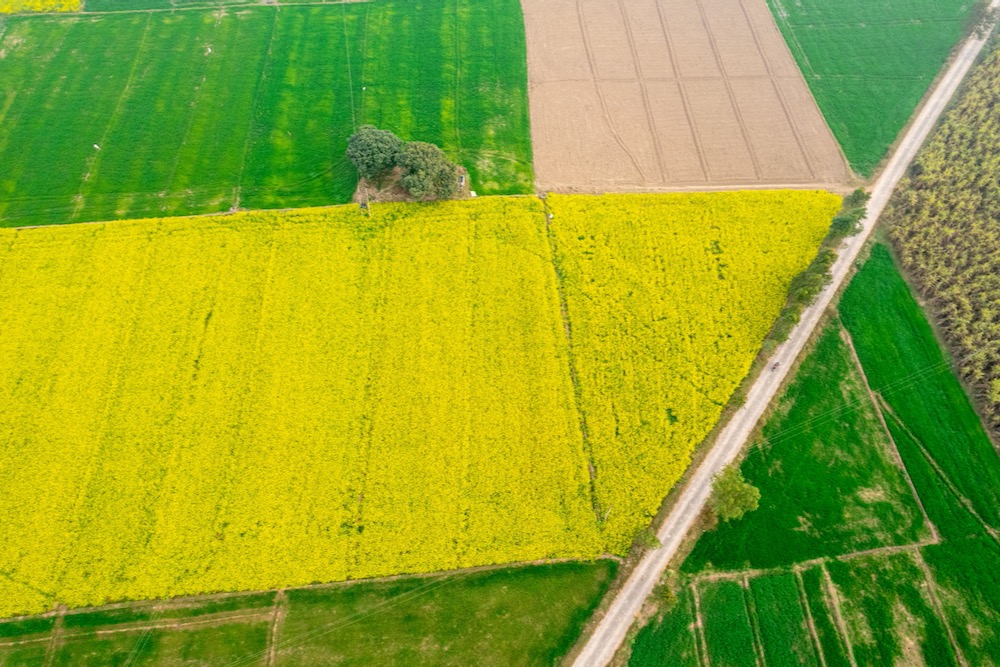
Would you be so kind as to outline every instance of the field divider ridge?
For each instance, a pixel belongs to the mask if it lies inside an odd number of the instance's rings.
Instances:
[[[553,217],[545,197],[540,197],[545,218],[544,223],[544,231],[549,249],[549,263],[553,272],[559,303],[561,320],[566,341],[568,370],[573,389],[574,408],[578,418],[584,452],[587,460],[591,502],[598,529],[603,522],[602,509],[596,491],[596,483],[597,471],[583,404],[582,390],[576,366],[572,335],[572,325],[567,302],[562,271],[559,264],[558,245],[551,227]]]
[[[763,640],[759,617],[757,612],[756,605],[750,585],[750,577],[745,573],[739,582],[742,590],[742,597],[744,606],[750,626],[756,660],[759,667],[766,667],[766,660],[763,645]]]
[[[887,423],[878,397],[871,387],[867,375],[859,358],[850,332],[841,324],[839,326],[841,337],[845,343],[876,413],[880,423],[891,447],[891,452],[897,464],[901,469],[913,496],[931,532],[932,538],[932,543],[940,543],[941,539],[939,531],[928,515],[923,502],[899,451],[898,446]]]
[[[914,555],[914,559],[917,565],[920,569],[925,579],[928,595],[933,609],[944,627],[958,663],[963,667],[969,667],[969,663],[962,652],[950,623],[949,623],[939,596],[937,592],[937,588],[931,571],[923,557],[921,552],[917,550]]]
[[[270,616],[270,620],[267,643],[267,654],[265,662],[265,667],[276,667],[278,659],[278,650],[285,620],[287,616],[289,601],[285,590],[282,589],[277,592]]]
[[[586,24],[586,19],[583,9],[582,0],[575,0],[576,12],[590,73],[593,80],[596,95],[600,104],[603,116],[608,129],[614,140],[628,157],[641,181],[644,185],[648,180],[638,160],[621,136],[608,105],[607,100],[601,85],[601,81],[589,35],[589,30]]]
[[[852,667],[859,667],[854,654],[853,648],[847,624],[844,618],[838,592],[828,570],[824,565],[820,565],[821,574],[824,593],[828,598],[829,605],[833,615],[835,625],[843,640],[846,648],[848,659]]]
[[[272,23],[267,45],[257,82],[254,88],[253,99],[250,108],[250,116],[240,169],[234,190],[234,201],[232,207],[235,211],[239,207],[249,154],[252,148],[262,90],[265,84],[272,59],[274,42],[280,13],[279,8],[274,6],[274,19]]]
[[[748,152],[756,181],[760,181],[762,177],[759,158],[750,138],[746,122],[738,104],[731,80],[718,46],[718,39],[712,29],[702,0],[695,0],[698,9],[701,22],[707,36],[726,91],[727,98],[739,125],[741,136]],[[765,55],[760,53],[762,60],[766,60]]]
[[[820,667],[827,667],[827,664],[822,644],[819,637],[802,576],[802,568],[796,565],[792,569],[799,598],[799,603],[803,610],[806,623]]]
[[[86,163],[86,172],[81,179],[79,188],[75,197],[74,209],[71,215],[71,220],[76,217],[83,208],[84,192],[90,180],[100,163],[103,149],[113,129],[116,125],[123,106],[130,93],[140,59],[143,54],[152,22],[151,16],[147,16],[141,39],[134,56],[127,78],[102,134],[99,143],[95,145],[96,152]]]
[[[894,423],[905,432],[913,441],[927,462],[952,495],[970,514],[983,528],[990,537],[1000,545],[1000,533],[987,522],[979,513],[970,501],[953,482],[917,436],[895,412],[881,394],[877,394],[878,400],[878,407],[891,417]]]

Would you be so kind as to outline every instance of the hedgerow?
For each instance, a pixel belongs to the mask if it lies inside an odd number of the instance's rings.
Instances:
[[[1000,88],[996,85],[1000,72],[1000,50],[996,51],[975,71],[958,105],[947,115],[938,132],[916,160],[910,174],[902,182],[886,213],[888,231],[904,268],[912,278],[942,326],[947,341],[955,353],[962,377],[971,385],[993,428],[1000,429],[1000,325],[996,306],[1000,301],[1000,182]]]

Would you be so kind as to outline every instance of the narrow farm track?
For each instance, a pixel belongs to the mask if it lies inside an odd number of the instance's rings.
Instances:
[[[867,215],[862,222],[862,232],[844,241],[839,251],[839,257],[831,269],[832,279],[811,307],[807,309],[786,342],[779,346],[767,363],[768,368],[780,363],[775,371],[765,371],[749,389],[744,405],[735,413],[690,479],[658,532],[658,536],[663,546],[646,554],[635,568],[574,660],[574,667],[598,667],[610,663],[644,603],[704,507],[709,497],[713,477],[737,457],[818,325],[824,313],[849,275],[856,259],[866,243],[897,184],[925,141],[983,48],[986,40],[973,36],[965,42],[906,132],[872,189]],[[993,0],[991,7],[1000,7],[1000,0]]]

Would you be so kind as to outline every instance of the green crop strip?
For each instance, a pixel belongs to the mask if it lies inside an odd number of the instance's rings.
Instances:
[[[356,124],[375,123],[407,139],[434,142],[469,170],[473,189],[482,194],[531,192],[533,177],[528,119],[525,38],[517,0],[390,0],[385,2],[271,7],[235,7],[174,12],[133,12],[65,16],[22,16],[10,18],[0,44],[0,165],[0,226],[18,226],[225,211],[231,208],[281,208],[349,202],[357,177],[343,151]]]
[[[963,34],[971,0],[767,0],[775,17],[821,109],[853,168],[865,176],[870,175],[908,120],[931,82],[943,65],[950,51]]]
[[[749,579],[748,606],[754,610],[763,652],[768,664],[814,665],[817,652],[828,667],[884,664],[983,665],[1000,663],[1000,542],[996,522],[1000,460],[920,308],[884,246],[877,245],[842,297],[837,319],[821,335],[763,429],[763,436],[741,465],[746,478],[762,489],[761,507],[737,523],[723,525],[702,535],[684,566],[680,583],[714,591],[721,581],[738,590],[738,580]],[[634,666],[671,659],[671,648],[688,640],[686,634],[665,638],[666,623],[644,627],[636,638]],[[734,605],[714,621],[703,596],[708,649],[715,659],[731,649],[733,633],[745,624],[746,613]],[[805,641],[799,612],[805,612],[810,641]],[[891,446],[899,456],[885,457]]]

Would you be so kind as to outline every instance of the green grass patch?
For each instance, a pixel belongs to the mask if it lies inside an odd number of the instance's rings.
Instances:
[[[728,569],[777,567],[824,556],[833,556],[882,546],[909,544],[929,535],[918,506],[900,468],[891,457],[888,439],[836,323],[827,327],[763,429],[763,438],[750,450],[740,469],[747,480],[761,489],[760,507],[739,521],[724,523],[703,535],[682,567],[688,573],[711,568]]]
[[[801,572],[802,589],[823,657],[827,667],[851,667],[845,639],[838,629],[832,605],[825,588],[823,570],[817,566]]]
[[[44,667],[45,663],[46,647],[45,643],[6,647],[0,646],[0,664],[4,667]]]
[[[616,574],[617,561],[604,560],[592,563],[564,563],[340,585],[288,591],[287,614],[278,645],[278,667],[302,665],[551,665],[570,649]],[[260,664],[264,658],[275,592],[201,600],[194,598],[156,604],[142,603],[117,609],[68,614],[63,618],[64,635],[53,666],[198,665]],[[53,618],[38,618],[0,623],[0,666],[42,665]],[[146,631],[143,623],[177,621],[178,625]],[[40,637],[37,643],[2,647],[2,643]],[[222,612],[246,612],[212,618],[208,615]]]
[[[21,620],[4,621],[0,623],[0,640],[13,637],[21,637],[36,634],[49,632],[52,628],[54,624],[54,618],[35,617]]]
[[[924,576],[911,553],[899,553],[888,556],[860,558],[828,564],[830,575],[838,590],[855,658],[859,665],[922,664],[944,667],[957,664],[942,622],[936,615],[927,596]]]
[[[841,316],[852,337],[873,389],[885,398],[898,420],[889,419],[932,459],[943,484],[970,506],[992,530],[1000,530],[1000,459],[961,385],[952,372],[950,365],[908,286],[898,272],[886,247],[876,244],[869,259],[846,291],[840,306]]]
[[[770,667],[797,667],[802,666],[819,667],[820,663],[807,623],[795,575],[791,572],[752,578],[749,582],[766,663]]]
[[[113,609],[66,614],[63,620],[64,627],[68,629],[102,627],[125,623],[132,623],[171,619],[186,619],[225,612],[237,611],[266,610],[274,604],[275,593],[268,592],[256,594],[231,596],[215,599],[200,600],[196,598],[152,605],[136,604]]]
[[[520,6],[516,0],[389,0],[375,3],[272,7],[257,6],[170,12],[15,17],[8,20],[0,44],[0,165],[0,227],[215,212],[232,208],[280,208],[349,202],[357,176],[343,152],[356,124],[375,123],[407,139],[433,142],[469,169],[473,189],[482,194],[531,192],[533,178],[527,104],[525,40]]]
[[[699,586],[700,605],[703,619],[706,642],[711,664],[715,667],[756,667],[754,637],[746,607],[743,587],[736,581],[714,581],[704,583]]]
[[[239,660],[241,665],[250,656],[258,656],[251,664],[258,664],[262,661],[266,647],[269,624],[263,621],[222,624],[216,626],[171,630],[160,629],[147,632],[142,631],[106,634],[87,633],[65,637],[55,655],[52,667],[126,667],[138,665],[163,667],[177,665],[226,665]]]
[[[963,34],[972,2],[966,0],[767,0],[773,13],[826,119],[854,169],[865,176],[870,175],[908,120],[930,84]]]
[[[569,649],[612,580],[617,564],[611,560],[590,564],[570,563],[352,585],[290,592],[288,614],[279,647],[278,664],[287,667],[327,664],[350,665],[550,665]]]
[[[649,623],[641,629],[634,641],[629,661],[629,667],[660,667],[664,665],[679,667],[700,667],[698,640],[694,627],[695,620],[692,595],[689,587],[684,587],[678,595],[677,602],[659,618]]]
[[[924,557],[932,573],[945,616],[954,633],[960,650],[970,665],[1000,665],[1000,549],[995,542],[984,537],[932,546],[924,550]]]

